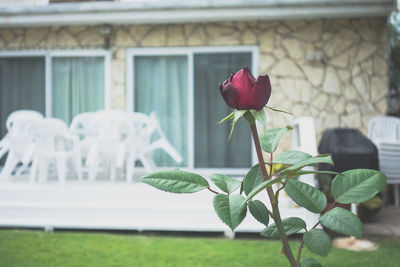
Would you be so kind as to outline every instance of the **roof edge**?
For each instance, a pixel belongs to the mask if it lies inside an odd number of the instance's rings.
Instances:
[[[53,4],[42,6],[20,6],[14,5],[0,6],[0,27],[27,27],[81,25],[112,24],[147,24],[180,23],[212,22],[223,21],[266,20],[310,19],[327,18],[386,17],[395,9],[395,0],[267,0],[231,0],[229,4],[221,0],[208,1],[202,0],[196,0],[179,2],[170,0],[166,1],[154,0],[156,1],[142,1],[127,3],[104,2]]]

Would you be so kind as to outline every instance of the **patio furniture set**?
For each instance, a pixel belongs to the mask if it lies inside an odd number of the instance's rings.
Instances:
[[[132,183],[136,163],[138,159],[148,172],[153,171],[156,167],[153,157],[153,150],[162,149],[172,157],[178,163],[182,161],[182,157],[166,138],[161,128],[155,113],[148,115],[142,113],[104,110],[78,114],[72,121],[69,127],[64,121],[54,118],[45,118],[39,112],[30,110],[21,110],[11,113],[8,117],[6,123],[7,133],[0,142],[0,159],[7,154],[4,166],[0,174],[0,178],[4,180],[30,171],[29,180],[34,183],[38,178],[42,182],[47,181],[49,170],[52,165],[59,182],[65,182],[69,171],[74,170],[76,177],[81,181],[85,170],[89,181],[95,181],[102,168],[112,181],[116,179],[117,169],[125,169],[126,180]]]

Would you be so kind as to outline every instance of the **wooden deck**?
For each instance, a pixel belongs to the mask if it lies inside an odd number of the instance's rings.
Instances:
[[[212,200],[214,195],[206,190],[193,194],[172,194],[160,191],[141,183],[127,183],[122,181],[112,182],[107,181],[87,182],[69,181],[64,184],[53,181],[32,184],[24,180],[0,181],[0,227],[18,227],[78,229],[128,230],[173,231],[194,231],[221,232],[230,233],[229,228],[220,221],[213,209]],[[304,219],[310,228],[317,222],[319,215],[311,213],[301,208],[283,208],[281,211],[282,217],[298,216]],[[239,232],[259,232],[264,227],[251,216],[247,216],[243,223],[235,230]],[[265,198],[266,194],[262,193],[260,197]]]

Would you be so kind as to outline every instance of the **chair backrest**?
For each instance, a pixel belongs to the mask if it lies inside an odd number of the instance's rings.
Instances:
[[[30,127],[40,121],[43,120],[43,115],[40,113],[36,111],[32,110],[19,110],[11,113],[8,117],[6,121],[6,127],[9,133],[13,136],[21,135],[25,136],[30,133],[29,132]]]
[[[375,142],[379,140],[391,142],[392,141],[400,141],[400,118],[389,116],[377,116],[370,119],[369,124],[368,132],[368,136],[371,140]]]
[[[312,117],[299,117],[293,121],[292,125],[293,129],[292,134],[292,149],[301,151],[309,154],[315,157],[318,153],[315,130],[314,121]],[[311,174],[306,175],[301,175],[298,179],[303,182],[304,182],[313,186],[317,186],[317,182],[315,179],[315,175]],[[307,167],[304,169],[314,169],[311,167]]]
[[[126,117],[126,113],[122,111],[116,110],[100,110],[102,111],[97,111],[93,119],[92,126],[98,138],[102,138],[111,139],[116,139],[120,140],[126,133],[128,127]]]
[[[10,147],[12,147],[13,151],[18,154],[23,154],[29,146],[33,144],[33,137],[31,132],[31,128],[38,123],[44,120],[42,114],[36,111],[30,110],[19,110],[11,113],[7,118],[6,125],[8,132],[6,136]]]
[[[156,129],[156,125],[155,123],[150,117],[143,113],[135,112],[126,112],[126,117],[128,125],[128,129],[129,133],[133,137],[150,138],[152,134]]]
[[[314,121],[312,117],[299,117],[293,121],[292,125],[293,129],[292,134],[292,150],[299,150],[307,153],[315,157],[318,153],[317,149],[317,145],[315,131]]]
[[[79,114],[74,117],[71,123],[69,128],[71,132],[71,133],[76,134],[84,138],[95,134],[94,123],[96,112],[85,112]]]
[[[33,126],[32,126],[31,130],[34,140],[37,145],[38,152],[52,153],[53,152],[71,150],[72,146],[71,141],[73,137],[70,133],[68,127],[65,122],[59,119],[53,118],[46,118]]]

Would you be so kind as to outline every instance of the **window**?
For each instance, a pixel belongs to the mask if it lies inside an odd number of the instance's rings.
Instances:
[[[104,108],[105,83],[104,76],[105,78],[104,57],[53,57],[52,62],[52,116],[60,118],[69,123],[78,114],[83,112],[94,111]]]
[[[8,57],[2,58],[0,57],[0,138],[2,138],[7,132],[5,125],[6,120],[9,114],[13,111],[21,109],[30,109],[39,111],[44,114],[45,110],[45,57]]]
[[[107,81],[106,68],[108,60],[108,53],[101,51],[66,51],[32,52],[23,51],[21,52],[0,52],[0,138],[6,134],[5,121],[11,112],[21,109],[31,109],[36,110],[46,115],[62,119],[69,124],[74,116],[83,112],[99,110],[105,108]]]
[[[229,172],[235,172],[250,167],[253,162],[253,153],[251,143],[251,135],[245,122],[239,122],[230,141],[226,141],[230,131],[230,123],[217,125],[217,122],[229,114],[232,110],[225,103],[219,93],[218,84],[228,78],[230,74],[246,66],[255,69],[257,49],[253,47],[225,48],[204,48],[128,49],[127,56],[127,106],[132,110],[149,114],[154,111],[159,119],[161,126],[169,140],[185,159],[179,166],[166,154],[160,151],[155,155],[157,166],[168,167],[175,166],[204,169],[225,169]]]

